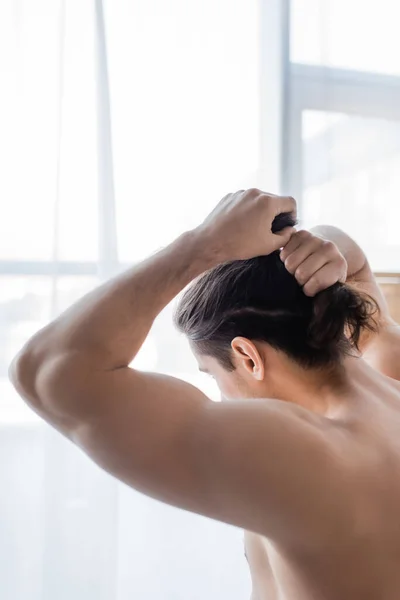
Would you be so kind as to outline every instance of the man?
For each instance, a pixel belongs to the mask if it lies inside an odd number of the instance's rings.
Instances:
[[[329,228],[320,231],[326,239],[294,230],[295,201],[251,190],[226,196],[201,226],[187,233],[147,261],[92,292],[31,339],[14,362],[10,373],[15,386],[34,410],[73,441],[107,471],[144,493],[179,507],[246,529],[246,549],[253,580],[255,600],[362,600],[392,600],[400,596],[398,505],[400,500],[400,383],[378,372],[357,356],[356,345],[369,348],[370,360],[393,378],[400,377],[398,333],[361,250],[347,236]],[[201,368],[211,373],[230,402],[212,403],[199,390],[182,381],[157,374],[138,372],[128,366],[142,345],[157,314],[194,279],[177,312],[178,325],[187,331]],[[370,296],[363,296],[341,282],[352,277]],[[224,316],[223,309],[237,293],[236,300]],[[230,291],[213,303],[213,290],[220,293]],[[246,290],[240,286],[241,274],[246,273]],[[258,286],[260,276],[269,285]]]

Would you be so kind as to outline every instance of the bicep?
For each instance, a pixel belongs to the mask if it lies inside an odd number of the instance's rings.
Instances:
[[[247,529],[272,536],[280,535],[283,529],[309,534],[321,499],[321,479],[328,470],[333,471],[322,433],[304,419],[296,417],[278,401],[258,400],[222,404],[209,401],[199,390],[183,381],[161,375],[137,372],[126,368],[91,376],[89,384],[75,377],[75,396],[74,405],[83,404],[82,413],[75,415],[75,425],[69,429],[69,437],[103,468],[135,489],[169,504]],[[325,492],[330,485],[325,481]]]
[[[179,379],[155,373],[142,373],[129,368],[87,373],[88,367],[75,364],[68,373],[50,383],[54,391],[47,395],[52,397],[47,404],[47,420],[56,426],[61,422],[68,423],[63,432],[101,467],[119,479],[143,493],[165,502],[200,513],[197,499],[201,494],[201,475],[195,463],[195,454],[192,450],[194,432],[199,426],[204,409],[211,401],[197,388]],[[71,382],[63,385],[67,377]]]

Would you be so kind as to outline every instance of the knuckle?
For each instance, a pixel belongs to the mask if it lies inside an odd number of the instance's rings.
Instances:
[[[259,191],[258,190],[258,194],[252,197],[254,202],[259,206],[260,210],[266,211],[271,210],[272,205],[271,201],[274,199],[271,196],[266,193]]]
[[[348,267],[348,265],[346,259],[342,256],[341,255],[340,261],[340,265],[341,269],[344,274],[344,277],[347,277]]]
[[[300,240],[304,241],[309,239],[313,236],[312,235],[309,231],[305,230],[301,230],[296,233],[296,237]]]
[[[324,240],[322,241],[324,250],[328,253],[332,255],[337,253],[338,251],[337,247],[332,241],[328,240]]]
[[[285,260],[285,266],[288,271],[293,275],[296,270],[296,263],[293,257],[294,256],[289,255]]]
[[[295,270],[295,276],[298,282],[302,284],[306,282],[308,277],[307,276],[305,269],[301,266]]]
[[[287,253],[284,252],[284,250],[283,248],[280,252],[280,258],[283,263],[286,264],[287,257]]]
[[[255,188],[251,188],[247,191],[247,195],[250,197],[256,197],[262,195],[263,195],[261,191],[259,189]]]
[[[285,196],[281,198],[284,198],[287,204],[291,204],[293,207],[294,209],[297,205],[296,200],[291,196]]]
[[[318,289],[313,280],[311,280],[304,286],[303,291],[307,296],[313,296],[316,294],[317,290]]]
[[[265,204],[271,205],[271,201],[274,201],[274,198],[270,195],[266,193],[263,192],[259,192],[259,200]]]
[[[341,253],[339,252],[334,252],[336,253],[332,255],[332,263],[341,268],[342,269],[346,266],[347,268],[347,263],[345,259]]]

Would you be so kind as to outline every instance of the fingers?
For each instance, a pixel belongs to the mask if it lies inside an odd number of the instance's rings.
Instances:
[[[322,250],[323,244],[323,240],[313,235],[306,231],[300,231],[293,235],[288,243],[281,252],[281,259],[285,264],[285,266],[290,273],[294,275],[301,264],[312,254],[318,250]],[[325,260],[318,268],[327,261]],[[324,254],[326,258],[326,252]]]
[[[276,242],[276,250],[277,250],[287,245],[289,241],[293,235],[296,231],[294,227],[289,226],[273,234]]]
[[[261,200],[267,201],[273,212],[275,216],[282,213],[292,213],[296,220],[297,214],[297,204],[293,197],[287,196],[280,196],[269,193],[263,192],[255,188],[249,189],[245,193],[252,197],[257,197]]]
[[[313,296],[324,289],[329,287],[339,281],[345,282],[347,273],[347,263],[335,244],[312,234],[306,231],[301,231],[293,234],[286,246],[281,250],[281,259],[290,273],[295,276],[297,281],[303,288],[304,293],[309,296]]]
[[[299,265],[295,270],[294,275],[299,284],[303,286],[307,283],[314,274],[325,266],[331,269],[335,269],[335,264],[332,264],[326,256],[322,253],[317,252],[310,255],[303,261]]]
[[[306,283],[303,287],[303,291],[306,295],[311,297],[315,296],[319,292],[325,290],[339,281],[337,271],[333,269],[331,264],[328,263],[316,272],[314,274]]]
[[[297,217],[297,204],[294,198],[289,196],[285,197],[284,195],[280,197],[276,197],[277,207],[277,214],[284,213],[291,213],[296,220]]]
[[[293,197],[280,196],[276,196],[269,194],[260,194],[260,199],[265,198],[268,202],[270,209],[270,215],[272,220],[277,216],[283,213],[290,213],[295,221],[297,220],[297,206],[296,202]]]
[[[307,241],[307,239],[311,238],[311,234],[307,231],[303,230],[299,230],[295,235],[293,235],[289,242],[282,250],[281,254],[281,258],[284,262],[287,257],[295,251],[299,246]]]

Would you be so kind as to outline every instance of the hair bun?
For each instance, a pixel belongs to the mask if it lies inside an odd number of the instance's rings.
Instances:
[[[373,299],[352,289],[348,284],[337,283],[316,295],[313,304],[313,312],[308,331],[308,341],[311,347],[328,352],[339,345],[343,337],[343,331],[347,332],[346,336],[352,347],[359,349],[360,336],[363,330],[376,330],[376,324],[373,317],[377,310],[377,306]]]

